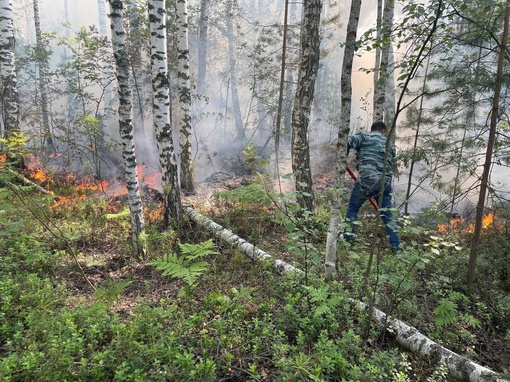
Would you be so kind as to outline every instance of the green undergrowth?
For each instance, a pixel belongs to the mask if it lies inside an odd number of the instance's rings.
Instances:
[[[301,276],[282,275],[269,263],[256,263],[221,242],[211,242],[209,233],[187,222],[178,230],[161,230],[159,224],[148,219],[147,238],[149,257],[144,263],[130,259],[129,217],[121,214],[122,208],[93,196],[56,210],[54,198],[24,191],[0,188],[0,257],[0,381],[449,381],[448,372],[440,365],[428,365],[399,349],[380,327],[373,324],[348,300],[351,296],[365,301],[372,295],[377,306],[406,319],[441,343],[452,346],[458,351],[478,357],[478,346],[489,346],[495,342],[481,343],[480,334],[497,333],[500,346],[504,346],[505,319],[509,314],[508,298],[496,276],[484,279],[473,293],[462,289],[460,268],[465,264],[464,253],[449,244],[454,240],[439,243],[425,230],[408,225],[402,233],[407,245],[400,257],[391,254],[370,235],[370,226],[361,227],[360,240],[352,247],[339,247],[337,278],[327,282],[321,279],[322,267],[321,242],[327,214],[312,216],[292,209],[290,201],[268,200],[262,187],[248,189],[250,198],[245,198],[242,187],[233,198],[223,194],[212,217],[234,231],[250,232],[264,251],[284,250],[286,259],[306,271]],[[374,265],[368,277],[365,272],[372,249],[378,249]],[[481,257],[481,268],[488,272],[492,265]],[[504,363],[500,361],[499,370],[506,371]]]

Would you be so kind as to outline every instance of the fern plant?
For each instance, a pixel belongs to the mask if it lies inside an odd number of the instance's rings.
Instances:
[[[164,255],[163,259],[157,259],[148,263],[153,266],[165,276],[169,276],[173,278],[181,279],[191,288],[195,286],[199,277],[205,272],[208,266],[207,262],[199,260],[211,255],[215,255],[219,253],[214,249],[214,244],[212,239],[204,242],[196,244],[184,243],[179,243],[180,253],[172,253]]]

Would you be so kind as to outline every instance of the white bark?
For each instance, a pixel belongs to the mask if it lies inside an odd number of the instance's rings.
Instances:
[[[55,151],[49,120],[49,104],[47,86],[47,81],[48,61],[44,53],[45,48],[42,43],[42,30],[41,30],[38,0],[33,0],[34,21],[35,27],[37,55],[39,55],[37,65],[39,73],[39,80],[38,82],[41,100],[42,124],[43,140],[46,147],[51,151]]]
[[[188,31],[187,0],[177,0],[176,5],[176,21],[178,33],[178,82],[179,104],[180,159],[181,188],[188,193],[194,193],[194,184],[192,164],[192,156],[191,135],[192,131],[191,120],[191,95],[190,80]]]
[[[235,247],[252,260],[257,260],[274,261],[275,269],[288,272],[302,273],[301,270],[281,260],[275,259],[267,253],[241,238],[229,230],[216,223],[210,219],[200,214],[190,207],[184,205],[183,210],[190,219],[199,225],[212,231],[215,235],[228,244]]]
[[[126,187],[128,192],[128,201],[130,209],[132,232],[132,239],[134,254],[138,257],[145,257],[146,253],[146,247],[139,241],[140,237],[145,231],[145,225],[140,194],[139,184],[136,172],[136,166],[135,145],[133,137],[132,114],[130,79],[130,67],[125,40],[126,34],[124,23],[124,3],[120,0],[109,0],[111,11],[111,15],[112,45],[115,57],[118,86],[119,106],[119,130],[122,142],[123,149],[122,154],[124,162]]]
[[[14,40],[13,14],[12,5],[12,0],[0,0],[0,74],[3,91],[2,117],[3,123],[3,133],[7,136],[19,129],[19,109],[18,100],[17,79],[15,67]],[[2,135],[2,131],[0,131],[0,138]]]
[[[165,225],[169,226],[170,220],[181,221],[182,211],[178,179],[178,173],[177,156],[175,150],[170,122],[170,104],[167,57],[166,18],[165,0],[150,0],[148,6],[151,41],[151,54],[153,101],[153,120],[161,167],[165,209]]]
[[[341,115],[340,126],[338,134],[336,152],[335,187],[333,196],[333,200],[327,234],[325,262],[325,271],[326,277],[330,277],[336,270],[336,257],[340,218],[340,209],[342,202],[342,193],[345,187],[345,183],[346,147],[346,143],[350,128],[352,96],[352,69],[355,50],[355,45],[358,25],[361,7],[361,0],[352,0],[351,5],[350,14],[347,29],[347,33],[342,67],[341,90]]]
[[[234,119],[238,142],[244,141],[245,133],[242,119],[241,110],[239,99],[238,83],[237,72],[236,37],[234,29],[234,13],[235,13],[233,0],[226,0],[225,4],[226,8],[226,30],[228,42],[229,79],[232,103],[232,114]]]
[[[198,63],[197,74],[197,91],[201,97],[206,91],[206,83],[207,61],[208,34],[209,18],[209,11],[210,7],[209,4],[210,0],[201,0],[199,26],[199,34],[197,48]]]
[[[446,348],[438,344],[421,333],[415,328],[407,324],[400,320],[392,318],[385,313],[375,308],[372,308],[372,316],[377,322],[386,327],[388,331],[394,335],[397,342],[403,347],[428,359],[431,364],[438,364],[442,363],[446,365],[451,375],[464,381],[477,382],[509,382],[510,380],[503,377],[497,373],[474,362],[465,357],[453,352]],[[361,302],[351,299],[350,301],[358,306],[362,310],[368,309],[367,305]]]
[[[107,26],[106,7],[105,0],[97,0],[98,16],[98,29],[100,37],[107,37]],[[105,71],[103,75],[102,83],[104,95],[104,106],[103,115],[107,115],[107,109],[110,105],[112,100],[110,86],[110,80],[107,72]],[[108,54],[106,49],[104,49],[102,54]]]
[[[391,31],[393,26],[394,10],[394,0],[387,0],[384,8],[382,24],[381,28],[384,33],[381,33],[381,38],[386,40],[381,49],[380,66],[375,70],[378,70],[379,80],[374,90],[373,121],[384,121],[384,110],[386,90],[386,84],[388,72],[388,64],[391,41]],[[389,124],[393,121],[386,121],[389,129]]]
[[[422,334],[415,328],[397,319],[391,317],[376,308],[372,308],[372,318],[385,327],[394,335],[396,340],[403,348],[428,359],[431,364],[437,364],[442,363],[446,365],[451,375],[468,382],[510,382],[510,380],[493,371],[478,364],[438,344]],[[203,227],[212,231],[218,238],[240,250],[244,254],[253,260],[274,261],[275,269],[292,274],[303,274],[303,271],[281,260],[275,259],[267,253],[247,242],[227,229],[195,211],[190,207],[186,206],[182,208],[192,221]],[[368,310],[368,305],[350,298],[351,303],[355,304],[360,310]]]

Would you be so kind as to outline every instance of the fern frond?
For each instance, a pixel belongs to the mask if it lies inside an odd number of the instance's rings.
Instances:
[[[179,247],[183,255],[190,260],[194,260],[195,259],[218,254],[218,253],[214,248],[214,243],[211,239],[204,242],[196,244],[184,243],[179,243]]]

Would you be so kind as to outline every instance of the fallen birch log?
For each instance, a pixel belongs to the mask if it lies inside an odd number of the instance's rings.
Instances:
[[[274,261],[276,269],[285,271],[286,272],[293,272],[302,273],[301,270],[281,260],[275,259],[270,255],[262,250],[236,235],[231,231],[225,228],[206,217],[200,214],[190,207],[184,205],[183,210],[190,218],[194,222],[210,230],[225,242],[238,249],[252,260],[259,260]]]
[[[445,364],[452,376],[464,381],[475,382],[510,382],[510,380],[493,371],[478,364],[438,344],[421,333],[415,328],[407,324],[400,320],[392,318],[377,308],[373,308],[372,317],[380,324],[384,326],[389,333],[393,335],[398,343],[405,349],[418,354],[427,359],[432,364]],[[360,310],[369,309],[366,304],[350,298],[351,302],[359,306]]]
[[[372,308],[372,318],[389,331],[400,345],[405,349],[418,354],[425,358],[432,364],[444,363],[453,377],[470,382],[510,382],[509,379],[462,356],[440,345],[422,334],[415,328],[397,319],[391,317],[380,310]],[[285,272],[303,273],[303,271],[281,260],[275,259],[270,255],[241,238],[210,219],[198,213],[190,207],[186,206],[182,209],[194,222],[210,230],[218,237],[227,243],[237,248],[252,260],[267,260],[274,261],[276,268]],[[351,303],[356,304],[360,310],[368,309],[367,304],[350,298]]]

